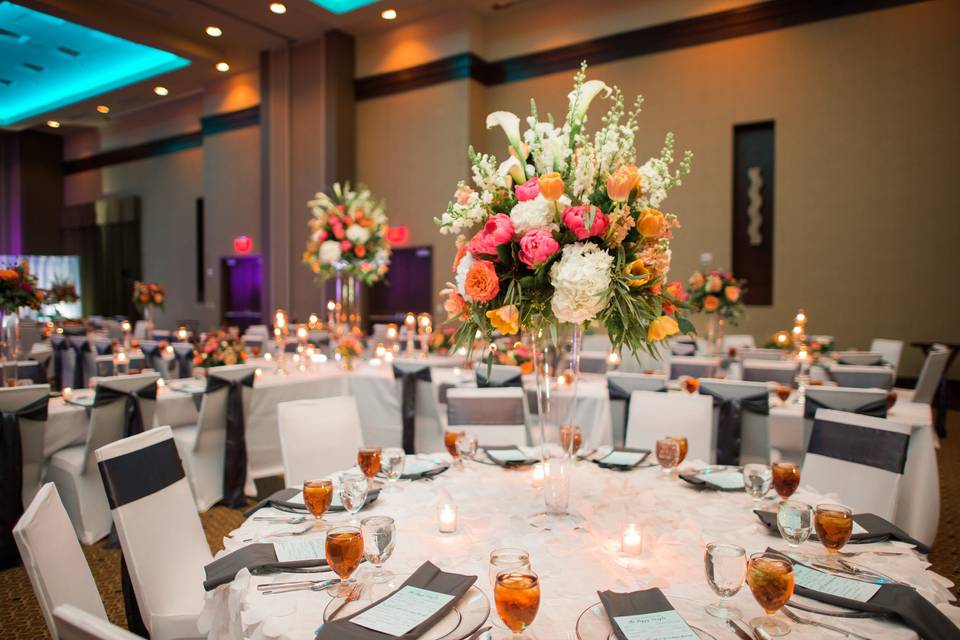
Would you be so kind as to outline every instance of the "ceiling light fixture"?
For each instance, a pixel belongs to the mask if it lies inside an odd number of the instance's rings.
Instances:
[[[216,70],[220,72],[225,72],[229,71],[230,67],[230,65],[226,62],[220,61],[222,62],[218,62],[215,66]]]
[[[96,111],[102,114],[107,114],[111,111],[110,110],[109,106],[105,105],[99,105],[96,107]]]
[[[391,8],[385,10],[381,12],[381,17],[385,20],[391,21],[397,18],[397,11]]]
[[[160,96],[164,96],[168,95],[169,92],[167,88],[163,86],[155,86],[153,90],[156,95]]]
[[[222,34],[222,30],[219,26],[210,25],[212,26],[207,26],[205,30],[206,34],[212,37],[220,37]]]
[[[286,5],[280,2],[272,2],[269,7],[272,12],[276,14],[282,14],[286,13],[287,9]]]
[[[61,123],[59,121],[53,120],[48,120],[46,123],[48,127],[53,128],[55,129],[60,127]]]

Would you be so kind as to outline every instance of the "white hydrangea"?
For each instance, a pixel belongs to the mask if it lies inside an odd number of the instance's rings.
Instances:
[[[346,238],[355,244],[363,244],[369,240],[370,236],[370,231],[366,228],[355,224],[348,227],[345,232]]]
[[[334,240],[327,240],[320,245],[319,252],[319,259],[322,264],[334,264],[340,260],[342,253],[340,243]]]
[[[463,297],[465,301],[469,302],[473,301],[472,297],[467,294],[465,288],[465,284],[467,273],[475,261],[472,255],[468,252],[462,257],[457,269],[455,276],[455,282],[458,293]]]
[[[638,168],[641,179],[642,194],[637,201],[640,207],[649,207],[658,209],[667,196],[667,180],[670,175],[669,167],[660,158],[652,158]]]
[[[614,257],[593,243],[574,243],[563,248],[561,258],[550,268],[550,277],[555,291],[550,305],[558,321],[576,323],[592,320],[604,307],[604,295],[610,284],[610,273],[613,263]]]
[[[562,211],[565,207],[570,205],[570,200],[565,196],[561,196],[556,205],[539,194],[536,198],[520,202],[513,207],[509,215],[516,234],[521,235],[532,229],[545,228],[555,230],[559,211]]]

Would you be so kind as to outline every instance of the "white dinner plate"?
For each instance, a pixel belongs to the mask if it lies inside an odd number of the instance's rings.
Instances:
[[[616,640],[609,618],[601,603],[597,602],[586,609],[581,613],[577,621],[576,630],[578,640]],[[696,601],[676,596],[668,595],[668,599],[671,604],[701,640],[718,640],[715,636],[702,628],[690,623],[690,620],[703,616],[708,616],[704,610],[704,605]],[[719,620],[714,624],[720,624]]]
[[[419,640],[464,640],[481,627],[490,615],[490,604],[486,596],[474,584],[462,597],[456,601],[450,611],[421,636]],[[324,612],[324,623],[330,622],[331,614],[335,612],[334,620],[343,618],[358,612],[398,589],[411,575],[396,575],[390,582],[379,584],[366,584],[359,600],[345,604],[341,597],[331,599]]]

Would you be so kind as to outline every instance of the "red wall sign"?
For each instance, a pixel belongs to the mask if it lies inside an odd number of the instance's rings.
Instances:
[[[253,249],[253,241],[249,236],[243,235],[233,238],[233,246],[235,253],[242,254],[247,254]]]
[[[387,238],[391,245],[396,246],[401,246],[406,244],[409,238],[409,228],[403,224],[399,226],[389,226],[387,233]]]

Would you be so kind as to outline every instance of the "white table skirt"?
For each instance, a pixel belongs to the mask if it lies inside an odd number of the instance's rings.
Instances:
[[[492,602],[487,563],[488,554],[494,547],[520,547],[530,551],[533,568],[540,574],[542,593],[541,607],[531,630],[539,639],[571,639],[579,613],[598,600],[597,589],[627,591],[657,586],[667,594],[694,599],[704,606],[717,600],[704,578],[703,549],[708,542],[728,542],[743,546],[750,552],[786,547],[782,541],[764,530],[750,511],[753,502],[743,493],[698,492],[680,480],[663,480],[657,467],[625,473],[606,471],[582,461],[573,474],[571,507],[588,518],[585,530],[550,533],[532,529],[526,517],[543,507],[541,493],[529,484],[529,470],[511,471],[473,464],[464,473],[451,470],[431,482],[401,483],[402,492],[384,495],[362,514],[394,516],[398,525],[397,549],[384,568],[396,573],[409,573],[427,559],[448,571],[479,576],[476,583]],[[256,584],[302,579],[302,575],[284,574],[256,577],[243,570],[233,582],[207,594],[199,629],[210,638],[309,639],[320,624],[329,596],[321,591],[265,596],[258,594]],[[865,565],[916,585],[921,593],[957,621],[960,611],[951,605],[950,581],[927,570],[929,563],[912,553],[896,557],[865,556]],[[823,619],[871,638],[895,640],[917,637],[911,630],[886,620]],[[627,522],[640,524],[644,537],[644,553],[637,561],[618,557],[619,534]],[[244,538],[260,539],[285,528],[250,520],[224,540],[226,553],[242,546]],[[450,499],[460,507],[460,530],[451,536],[437,533],[436,504]],[[746,585],[732,600],[749,618],[762,614]],[[690,621],[720,638],[730,637],[728,631],[700,610]],[[823,630],[794,625],[791,638],[824,638]],[[839,498],[820,495],[803,486],[796,497],[814,504]],[[873,548],[909,550],[899,542],[856,546],[857,551]],[[806,543],[803,552],[823,554],[818,543]],[[330,522],[345,521],[344,515],[333,515]]]

